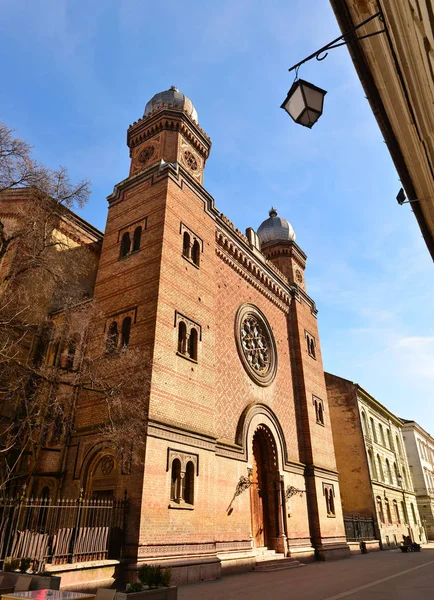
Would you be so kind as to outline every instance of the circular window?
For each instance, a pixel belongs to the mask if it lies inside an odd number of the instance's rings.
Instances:
[[[275,343],[271,328],[265,317],[259,309],[252,305],[244,305],[238,310],[235,321],[235,337],[238,351],[244,367],[249,375],[258,385],[265,386],[269,385],[274,379],[277,369],[277,355]]]
[[[192,171],[196,171],[198,168],[198,163],[193,153],[188,150],[184,152],[184,160],[186,164]]]
[[[303,280],[303,277],[300,271],[300,270],[297,269],[295,272],[295,276],[296,280],[299,284],[301,284]]]
[[[155,151],[155,147],[151,145],[143,149],[139,155],[139,161],[144,164],[149,161],[149,160],[153,155]]]
[[[101,472],[103,475],[107,475],[111,473],[113,470],[115,465],[114,460],[112,456],[105,456],[101,461],[100,466]]]

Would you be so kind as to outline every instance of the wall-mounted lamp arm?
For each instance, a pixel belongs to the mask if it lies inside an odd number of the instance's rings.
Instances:
[[[376,18],[380,18],[381,22],[383,20],[383,16],[381,10],[361,23],[332,41],[287,70],[290,71],[297,69],[303,64],[315,58],[319,61],[324,60],[327,56],[329,50],[348,44],[349,40],[345,39],[360,28]],[[354,39],[360,40],[380,34],[387,30],[383,29],[372,33],[364,35]]]

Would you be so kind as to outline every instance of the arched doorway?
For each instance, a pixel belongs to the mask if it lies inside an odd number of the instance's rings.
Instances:
[[[267,547],[271,549],[280,549],[280,542],[283,534],[282,523],[281,485],[278,464],[278,456],[274,438],[270,430],[264,425],[259,425],[254,434],[252,444],[252,483],[250,487],[251,499],[252,534],[255,547]]]
[[[118,482],[118,467],[116,459],[110,454],[104,453],[97,456],[91,464],[88,472],[86,490],[93,498],[101,500],[112,500],[115,495]]]

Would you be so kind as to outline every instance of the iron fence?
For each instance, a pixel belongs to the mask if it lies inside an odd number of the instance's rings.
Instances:
[[[60,499],[53,502],[50,498],[0,497],[0,564],[9,556],[19,558],[29,557],[40,564],[60,564],[90,561],[111,558],[120,558],[122,554],[123,538],[127,505],[127,500],[106,500],[81,497],[77,499]]]
[[[372,517],[354,516],[345,516],[344,518],[346,537],[348,541],[367,541],[376,539],[374,521]]]

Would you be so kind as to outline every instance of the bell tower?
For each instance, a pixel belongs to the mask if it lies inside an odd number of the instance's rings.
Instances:
[[[146,105],[143,117],[129,127],[127,135],[127,143],[129,147],[131,160],[130,175],[134,175],[154,164],[160,162],[181,164],[198,183],[203,184],[203,175],[205,164],[211,148],[211,141],[198,124],[198,114],[190,99],[173,86],[170,89],[156,94]]]
[[[295,242],[296,236],[293,227],[286,219],[279,217],[277,211],[272,207],[269,213],[269,219],[265,220],[259,227],[257,232],[261,245],[261,251],[288,279],[290,284],[295,283],[299,287],[305,291],[305,283],[304,274],[307,257]]]

